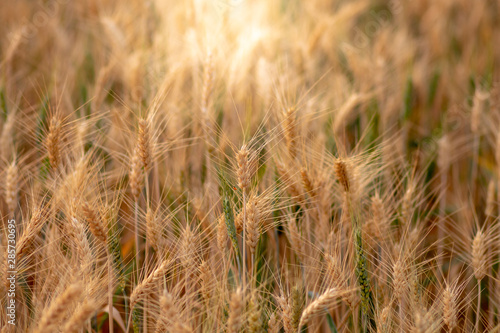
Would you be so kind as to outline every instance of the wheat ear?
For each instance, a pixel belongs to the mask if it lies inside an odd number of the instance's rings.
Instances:
[[[61,122],[57,116],[53,116],[50,121],[48,135],[47,133],[46,142],[47,150],[49,158],[50,165],[55,169],[57,168],[60,162],[61,156],[61,149],[60,145],[61,133]]]
[[[82,208],[83,214],[89,226],[91,233],[101,242],[105,245],[107,241],[107,233],[104,226],[102,224],[102,220],[99,215],[91,206],[88,202],[82,203]]]
[[[367,264],[367,260],[364,252],[362,238],[362,234],[360,229],[356,229],[355,232],[356,260],[356,273],[360,289],[361,297],[361,304],[363,313],[368,320],[371,330],[376,331],[376,324],[373,317],[374,313],[373,297],[370,285],[370,281],[368,275]]]
[[[170,260],[164,260],[151,274],[135,287],[131,294],[129,299],[130,301],[130,310],[129,317],[127,325],[127,332],[132,320],[133,312],[134,307],[141,297],[143,297],[151,287],[157,282],[161,280],[167,271],[170,266]]]
[[[268,332],[271,333],[277,333],[279,332],[281,327],[280,326],[275,313],[272,313],[268,321]]]
[[[298,327],[298,333],[300,333],[302,327],[308,323],[311,318],[321,312],[326,311],[332,304],[342,293],[336,288],[331,288],[326,291],[320,296],[305,308],[300,319]]]
[[[42,228],[44,224],[45,220],[45,208],[35,208],[31,218],[18,241],[16,250],[17,254],[17,260],[21,260],[22,257],[28,253],[28,250],[32,243],[35,238]]]
[[[290,307],[291,311],[291,322],[294,332],[300,327],[300,322],[302,314],[304,309],[305,303],[305,290],[303,286],[298,284],[292,288],[290,301],[291,301]]]
[[[301,168],[300,172],[303,186],[310,198],[316,198],[318,194],[314,185],[313,181],[310,176],[309,173],[306,168]]]
[[[75,333],[79,331],[83,327],[85,322],[96,312],[97,308],[97,304],[92,301],[86,300],[84,303],[78,306],[78,310],[70,317],[64,326],[62,331],[65,333]],[[110,332],[114,332],[111,329]]]
[[[259,301],[256,292],[254,292],[251,297],[249,304],[248,325],[248,332],[251,333],[257,333],[261,331],[261,313]]]
[[[168,331],[174,333],[188,333],[192,331],[187,325],[183,323],[178,309],[175,303],[173,296],[166,290],[164,290],[163,294],[160,298],[160,314],[156,326],[156,332],[159,333],[165,332],[169,329]]]
[[[113,259],[109,250],[108,243],[107,244],[108,238],[107,226],[104,225],[103,220],[99,212],[96,212],[86,201],[82,206],[82,210],[85,218],[89,226],[91,232],[102,244],[105,247],[108,261],[108,312],[109,326],[111,333],[113,330],[114,322],[112,312],[113,314],[113,296],[114,292],[113,283]]]
[[[148,252],[149,254],[148,247],[151,246],[155,251],[155,252],[159,253],[160,247],[162,228],[160,224],[156,215],[150,207],[148,207],[146,215],[146,240],[147,244],[146,249],[146,255],[145,260],[148,264]]]
[[[135,287],[130,297],[130,307],[132,308],[147,291],[148,289],[158,281],[161,280],[170,266],[170,260],[164,260],[151,274]]]
[[[284,120],[284,133],[288,152],[291,158],[295,159],[297,155],[297,126],[296,111],[295,107],[291,107],[287,109],[283,112]]]
[[[281,315],[283,326],[285,333],[295,333],[295,330],[293,329],[292,322],[292,313],[291,308],[288,301],[287,300],[284,296],[277,297],[277,301],[281,311]]]
[[[479,229],[473,239],[472,246],[472,264],[474,271],[474,275],[477,281],[478,296],[475,327],[477,332],[479,332],[479,328],[481,313],[481,282],[487,273],[486,250],[485,237],[484,233]]]
[[[151,135],[150,124],[147,119],[140,119],[138,129],[137,148],[145,173],[150,169],[152,156],[151,151],[152,151],[151,142]]]
[[[37,328],[34,332],[40,333],[44,333],[55,332],[59,323],[63,318],[66,314],[69,307],[78,299],[79,299],[83,292],[83,288],[80,282],[69,286],[66,290],[55,299],[51,303],[48,309],[44,311]]]
[[[250,250],[252,266],[251,269],[253,273],[254,268],[255,256],[255,251],[260,235],[260,215],[258,203],[257,198],[254,198],[249,201],[247,215],[247,225],[246,227],[248,235],[247,240],[247,245],[249,246]]]
[[[238,333],[243,324],[243,314],[245,306],[243,293],[241,288],[238,288],[231,296],[229,306],[229,315],[227,325],[227,333]]]
[[[217,247],[223,257],[224,257],[224,255],[227,243],[228,236],[227,229],[225,222],[225,218],[224,214],[221,214],[217,221]]]
[[[400,332],[404,332],[403,328],[404,318],[404,301],[403,303],[405,289],[407,284],[406,275],[404,269],[403,262],[403,258],[398,258],[393,267],[393,284],[394,296],[399,302],[399,312],[400,328]]]
[[[456,291],[447,285],[442,294],[443,314],[443,322],[447,327],[449,332],[452,332],[457,325],[457,298]]]

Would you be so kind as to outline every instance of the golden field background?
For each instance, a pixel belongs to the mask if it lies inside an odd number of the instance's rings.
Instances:
[[[500,185],[500,70],[500,2],[491,0],[385,1],[368,0],[254,1],[241,0],[139,1],[22,1],[3,2],[0,8],[0,244],[0,332],[497,332],[500,328],[500,242],[498,192]],[[16,253],[16,326],[8,324],[9,276],[8,260]],[[9,252],[9,236],[13,223],[17,232],[15,251]]]

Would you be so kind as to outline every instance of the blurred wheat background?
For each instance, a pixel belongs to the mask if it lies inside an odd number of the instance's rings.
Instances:
[[[500,168],[500,1],[490,0],[385,1],[381,0],[262,0],[116,1],[21,0],[1,2],[0,11],[0,332],[231,332],[500,332],[499,208]],[[16,220],[16,326],[8,324],[8,222]]]

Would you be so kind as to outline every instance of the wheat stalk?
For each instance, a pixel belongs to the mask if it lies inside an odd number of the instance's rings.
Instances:
[[[212,94],[214,79],[214,70],[213,55],[210,51],[206,56],[203,78],[202,96],[201,101],[201,109],[202,113],[206,115],[208,112],[208,108],[210,103],[210,99]]]
[[[14,217],[14,215],[17,203],[17,198],[19,190],[18,186],[19,179],[18,181],[19,175],[19,168],[15,159],[7,168],[6,176],[4,193],[5,197],[5,201],[7,205],[10,216]]]

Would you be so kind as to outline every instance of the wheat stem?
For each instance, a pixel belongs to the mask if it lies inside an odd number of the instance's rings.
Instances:
[[[113,312],[113,294],[114,292],[113,287],[113,283],[112,274],[113,276],[112,258],[108,246],[106,246],[106,251],[108,259],[108,302],[109,328],[109,332],[114,332],[114,328],[113,327],[114,323]]]
[[[481,314],[481,280],[477,280],[477,285],[478,295],[477,300],[478,298],[477,305],[476,317],[475,328],[476,332],[479,332],[479,326]]]
[[[242,236],[243,234],[243,240],[242,244],[243,248],[242,254],[242,258],[243,264],[242,262],[243,269],[242,273],[243,285],[243,292],[245,295],[246,289],[246,273],[247,275],[246,266],[246,226],[247,222],[246,213],[246,192],[247,191],[243,190],[243,231]]]
[[[139,206],[138,199],[136,199],[134,205],[134,226],[135,246],[135,252],[136,272],[136,282],[140,281],[139,280],[140,259],[139,256],[140,256],[139,245],[139,233],[138,218],[138,214]]]
[[[445,227],[444,222],[446,211],[445,213],[446,205],[446,190],[448,181],[447,172],[443,172],[441,175],[441,194],[440,198],[439,209],[440,217],[438,225],[438,249],[437,253],[439,262],[439,267],[442,267],[444,259],[444,243]]]

